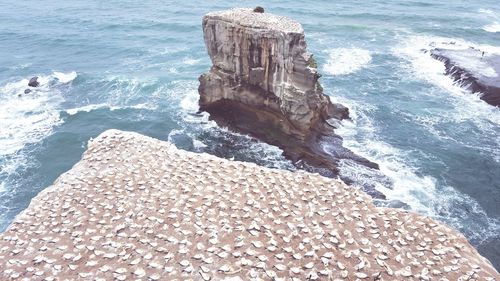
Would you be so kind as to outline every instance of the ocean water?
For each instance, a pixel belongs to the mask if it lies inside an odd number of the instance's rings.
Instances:
[[[461,231],[478,250],[500,269],[500,110],[488,105],[444,75],[444,65],[422,51],[449,42],[455,42],[455,48],[478,47],[492,53],[500,53],[500,7],[497,0],[463,1],[406,0],[370,1],[243,1],[92,1],[0,1],[0,231],[4,230],[17,214],[27,206],[32,198],[78,161],[89,139],[110,128],[134,131],[172,142],[183,149],[214,154],[222,157],[253,162],[270,167],[294,169],[292,164],[281,156],[280,149],[218,127],[204,114],[197,114],[197,77],[211,66],[202,38],[201,19],[206,12],[234,7],[263,5],[267,11],[292,17],[303,24],[310,52],[316,56],[326,94],[350,108],[352,120],[343,122],[338,131],[349,148],[377,163],[392,183],[381,181],[372,172],[347,161],[341,163],[341,172],[373,185],[390,199],[402,200],[415,212],[434,217]],[[41,87],[27,95],[23,95],[28,79],[35,75],[40,77]]]

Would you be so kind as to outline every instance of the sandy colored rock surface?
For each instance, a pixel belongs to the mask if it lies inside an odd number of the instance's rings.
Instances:
[[[253,9],[245,8],[236,8],[222,11],[211,12],[206,15],[207,18],[218,19],[228,22],[234,23],[241,26],[259,29],[273,30],[285,33],[304,33],[302,26],[297,22],[287,17],[276,15],[269,13],[259,13],[253,12]]]
[[[314,60],[311,54],[307,52],[305,37],[301,24],[289,18],[268,13],[257,13],[249,9],[240,8],[209,13],[203,17],[202,25],[205,44],[213,65],[210,71],[200,77],[200,108],[212,113],[219,102],[230,101],[241,104],[252,111],[263,111],[260,115],[264,123],[274,124],[279,130],[299,139],[304,139],[327,119],[333,117],[341,119],[347,117],[348,113],[346,107],[336,106],[331,103],[329,97],[323,94]]]
[[[489,262],[478,254],[460,234],[433,220],[406,211],[374,207],[367,195],[338,181],[305,172],[290,172],[265,168],[252,164],[227,160],[204,154],[198,154],[178,150],[171,144],[137,134],[110,130],[91,142],[81,161],[49,187],[34,198],[28,208],[18,215],[7,231],[0,235],[0,280],[18,279],[33,280],[176,280],[252,280],[291,280],[495,280],[500,278]]]

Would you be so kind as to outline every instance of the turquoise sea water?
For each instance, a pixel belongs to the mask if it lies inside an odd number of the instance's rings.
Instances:
[[[197,114],[197,77],[211,66],[202,38],[201,18],[205,12],[239,6],[263,5],[268,12],[290,16],[303,24],[310,51],[316,55],[326,94],[350,108],[353,121],[345,121],[338,131],[344,138],[347,147],[377,163],[393,183],[393,190],[387,189],[371,172],[347,162],[342,163],[341,172],[375,186],[389,198],[404,201],[415,211],[438,219],[461,231],[487,257],[500,269],[500,110],[488,105],[455,84],[443,74],[444,66],[422,51],[447,42],[454,42],[457,48],[472,46],[500,54],[500,7],[496,0],[466,1],[395,1],[243,1],[94,1],[0,1],[0,231],[5,229],[15,216],[28,205],[32,198],[78,161],[89,139],[110,128],[135,131],[157,138],[174,142],[179,147],[233,159],[256,162],[266,166],[293,169],[293,165],[282,157],[279,149],[217,127],[205,114]],[[26,87],[27,79],[39,75],[42,86],[33,93],[19,97]]]

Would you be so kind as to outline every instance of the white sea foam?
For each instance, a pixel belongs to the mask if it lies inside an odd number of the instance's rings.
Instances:
[[[111,111],[119,110],[124,109],[143,109],[154,110],[155,106],[147,103],[137,104],[138,105],[124,106],[114,106],[107,104],[101,103],[103,104],[91,104],[69,109],[64,110],[67,114],[72,115],[83,112],[87,112],[87,113],[95,110],[104,109],[108,109]]]
[[[425,204],[429,202],[427,197],[435,191],[435,181],[432,177],[424,176],[419,176],[416,169],[407,165],[404,152],[382,141],[378,140],[376,130],[371,121],[363,112],[359,110],[351,103],[350,107],[352,112],[358,113],[350,116],[356,121],[343,121],[341,125],[336,132],[344,138],[344,146],[365,157],[379,164],[381,172],[393,181],[393,189],[378,186],[377,190],[385,194],[389,200],[400,200],[408,204],[413,210],[427,214],[431,213],[431,208]],[[350,166],[345,163],[341,163],[341,173],[349,175],[359,173],[359,169],[363,169],[365,167],[357,166]]]
[[[494,11],[486,9],[479,9],[479,13],[483,15],[480,17],[484,19],[484,20],[489,22],[490,23],[485,25],[481,28],[487,32],[496,33],[500,32],[500,19],[499,17]]]
[[[99,91],[104,91],[104,94],[98,93],[92,93],[97,96],[92,98],[93,104],[81,105],[79,107],[69,110],[68,114],[78,112],[80,107],[82,111],[89,110],[94,110],[102,108],[108,108],[112,111],[122,109],[140,109],[157,110],[159,106],[165,97],[164,92],[165,86],[158,86],[158,80],[150,78],[133,78],[121,76],[112,76],[114,75],[103,78],[102,82],[106,83],[106,87]],[[144,90],[149,88],[154,88],[154,92],[147,95],[144,94]]]
[[[193,65],[200,64],[198,63],[202,60],[200,59],[196,59],[191,57],[187,57],[183,59],[182,63],[186,65]]]
[[[193,139],[193,145],[195,148],[195,149],[199,150],[203,148],[205,148],[208,146],[201,141],[196,139]]]
[[[65,112],[70,115],[74,115],[81,112],[88,112],[93,111],[99,109],[108,107],[108,105],[104,104],[89,104],[91,105],[87,105],[75,108],[67,109],[66,108]]]
[[[39,76],[38,80],[41,86],[32,89],[32,93],[24,94],[24,90],[28,88],[28,79],[24,79],[14,82],[8,83],[0,88],[0,155],[7,155],[12,154],[21,149],[27,144],[38,142],[52,132],[53,127],[60,123],[59,113],[57,109],[64,100],[63,95],[57,87],[53,87],[52,83],[61,83],[59,78],[63,78],[65,84],[76,78],[76,73],[72,72],[68,74],[60,73],[55,73],[45,76]]]
[[[170,67],[168,70],[169,73],[173,74],[177,74],[180,72],[174,67]]]
[[[53,75],[55,78],[59,80],[59,82],[64,84],[72,81],[77,77],[77,73],[74,71],[67,73],[58,72],[54,72]]]
[[[478,11],[481,13],[490,15],[494,15],[494,12],[492,10],[480,8]]]
[[[336,48],[329,50],[328,49],[329,57],[325,66],[324,67],[325,72],[331,75],[344,75],[353,73],[367,66],[371,61],[372,57],[369,51],[367,50],[356,48]]]
[[[499,22],[495,22],[491,24],[489,24],[484,26],[483,29],[484,30],[488,32],[495,33],[499,33],[500,31],[500,24]]]

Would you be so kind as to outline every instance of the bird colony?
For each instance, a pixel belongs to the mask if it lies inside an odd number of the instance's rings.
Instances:
[[[182,151],[171,144],[133,133],[110,130],[91,141],[81,161],[49,187],[34,198],[28,208],[20,214],[0,237],[0,280],[33,280],[493,280],[500,279],[498,272],[457,232],[431,219],[402,210],[375,207],[368,196],[361,191],[335,180],[304,172],[292,172],[260,167],[254,164],[225,160],[213,156]]]

